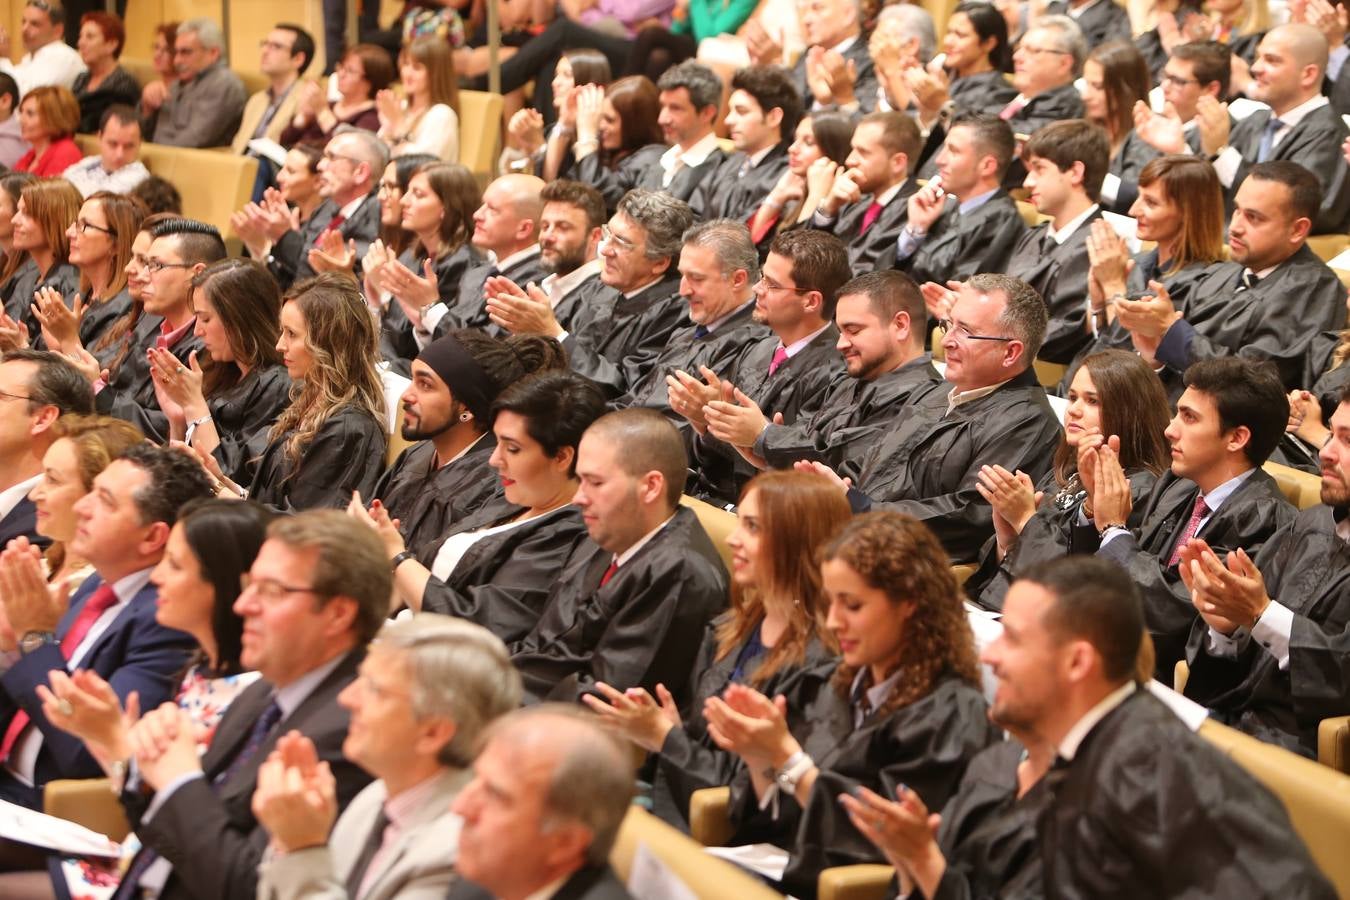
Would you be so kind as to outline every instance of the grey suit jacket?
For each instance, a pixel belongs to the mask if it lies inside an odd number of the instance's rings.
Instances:
[[[449,811],[451,802],[470,777],[465,770],[446,770],[435,778],[434,786],[410,819],[410,824],[378,863],[376,873],[367,879],[368,888],[358,900],[441,900],[454,879],[460,818]],[[260,865],[257,900],[349,900],[346,884],[352,866],[361,854],[388,793],[382,779],[370,784],[355,797],[336,823],[327,845],[279,855],[269,852]]]

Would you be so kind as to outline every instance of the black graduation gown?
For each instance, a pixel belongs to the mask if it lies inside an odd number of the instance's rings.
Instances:
[[[1337,275],[1305,245],[1249,290],[1239,290],[1244,266],[1235,262],[1217,264],[1192,291],[1181,309],[1185,318],[1172,326],[1164,336],[1155,356],[1169,367],[1164,380],[1175,391],[1186,368],[1197,360],[1232,355],[1275,362],[1287,391],[1301,387],[1310,347],[1319,332],[1342,329],[1346,323],[1346,292]]]
[[[827,221],[818,213],[808,221],[807,227],[832,233],[846,244],[851,270],[855,276],[874,270],[882,257],[892,251],[901,230],[907,222],[909,197],[918,190],[917,180],[908,177],[902,184],[898,192],[882,209],[866,232],[861,231],[865,215],[875,198],[871,194],[841,209],[837,217]]]
[[[1050,235],[1050,222],[1042,223],[1024,233],[1013,251],[1004,271],[1027,282],[1045,301],[1049,315],[1046,336],[1037,358],[1066,365],[1091,340],[1086,328],[1086,303],[1088,292],[1088,272],[1090,264],[1085,244],[1091,232],[1091,223],[1102,216],[1098,208],[1061,243],[1056,243]]]
[[[1345,164],[1341,151],[1342,143],[1350,131],[1330,103],[1309,113],[1298,122],[1271,151],[1269,160],[1286,160],[1299,163],[1316,176],[1323,190],[1323,201],[1313,229],[1313,234],[1330,233],[1345,230],[1347,215],[1345,192],[1338,190]],[[1242,159],[1231,185],[1225,190],[1226,210],[1231,213],[1233,200],[1240,185],[1257,160],[1261,139],[1273,113],[1264,108],[1236,123],[1230,134],[1229,145],[1240,152]]]
[[[548,699],[575,701],[598,680],[622,690],[640,686],[652,691],[657,683],[666,684],[681,702],[706,624],[726,607],[727,575],[717,551],[692,511],[681,506],[669,521],[602,586],[600,582],[615,555],[585,539],[555,580],[545,609],[530,634],[510,646],[514,665],[522,675],[526,703]]]
[[[1038,820],[1038,834],[1046,896],[1071,900],[1137,900],[1141,898],[1333,898],[1335,894],[1295,834],[1281,802],[1229,757],[1194,732],[1148,691],[1137,690],[1091,729],[1068,765],[1054,768],[1043,779],[1053,796]]]
[[[561,328],[570,333],[574,333],[578,325],[584,323],[591,307],[597,298],[611,290],[601,279],[598,272],[584,280],[562,297],[554,308],[554,315]]]
[[[1337,115],[1345,115],[1350,114],[1350,67],[1342,65],[1335,82],[1324,81],[1323,93],[1327,95]]]
[[[773,147],[757,165],[750,167],[748,155],[741,151],[725,157],[717,169],[701,180],[688,201],[697,220],[724,218],[746,223],[778,181],[787,167],[787,147],[792,139],[790,135],[785,142]]]
[[[354,406],[346,404],[325,420],[308,445],[301,449],[299,467],[294,467],[284,450],[289,432],[269,442],[259,462],[249,489],[249,498],[283,511],[323,508],[344,509],[350,501],[354,490],[361,492],[363,498],[371,495],[383,467],[387,437],[383,423]]]
[[[1115,201],[1104,205],[1110,210],[1126,216],[1139,193],[1138,181],[1140,172],[1151,161],[1161,155],[1154,147],[1143,140],[1131,129],[1127,134],[1120,148],[1111,158],[1108,169],[1108,173],[1117,177],[1120,182]],[[1105,5],[1117,6],[1113,0],[1102,0]]]
[[[108,347],[95,352],[100,364],[110,370],[109,385],[125,388],[133,379],[149,378],[146,357],[147,350],[154,346],[163,321],[162,317],[143,312],[123,337]],[[113,365],[120,355],[123,362],[113,371]],[[124,347],[128,351],[122,357]]]
[[[1018,92],[1002,71],[988,71],[965,77],[952,80],[949,89],[949,96],[957,112],[973,111],[996,114],[1017,96]]]
[[[965,215],[959,213],[959,204],[955,198],[949,198],[945,209],[925,239],[908,259],[899,262],[895,267],[907,272],[920,284],[930,281],[943,284],[950,280],[963,281],[978,273],[1005,272],[1014,248],[1027,229],[1015,202],[1004,190],[998,190],[990,199]]]
[[[837,471],[850,461],[856,465],[893,421],[922,397],[944,383],[928,355],[923,355],[893,371],[884,373],[868,383],[851,377],[837,379],[815,414],[808,420],[799,419],[795,425],[768,426],[754,448],[772,468],[789,468],[796,460],[811,459],[822,461]]]
[[[855,486],[848,494],[856,512],[874,508],[893,509],[914,516],[932,528],[955,563],[975,561],[981,545],[993,534],[992,510],[976,490],[980,467],[997,463],[1012,471],[1022,469],[1037,483],[1048,473],[1062,429],[1030,367],[986,396],[964,403],[947,415],[948,383],[944,382],[928,394],[877,443],[856,472],[840,473],[853,476]]]
[[[5,298],[5,311],[10,317],[27,325],[31,345],[38,349],[47,349],[41,335],[41,325],[31,311],[36,291],[44,287],[54,288],[63,298],[67,306],[72,306],[74,296],[79,290],[80,278],[78,269],[66,262],[56,261],[44,277],[30,257],[16,271],[9,282],[1,290]]]
[[[381,317],[379,343],[381,357],[390,362],[395,371],[406,376],[410,370],[410,363],[420,352],[411,322],[396,299],[391,298]],[[457,303],[460,283],[471,266],[478,264],[485,258],[467,242],[450,252],[442,255],[432,262],[437,278],[439,301],[453,308]],[[420,277],[423,271],[426,258],[419,245],[406,249],[399,257],[400,262]]]
[[[315,247],[317,240],[338,212],[339,206],[331,199],[325,199],[315,210],[299,230],[289,230],[277,241],[266,261],[269,269],[284,291],[293,284],[316,274],[308,260],[308,252]],[[355,275],[361,278],[361,263],[369,246],[380,234],[380,210],[377,196],[373,191],[338,228],[345,244],[349,240],[355,240]]]
[[[1030,136],[1044,126],[1053,122],[1068,119],[1083,118],[1084,108],[1081,97],[1074,84],[1071,82],[1043,92],[1030,98],[1025,106],[1007,121],[1015,134]],[[1016,184],[1020,186],[1020,179]]]
[[[501,493],[501,481],[487,463],[496,446],[495,434],[487,431],[457,459],[436,468],[436,451],[432,441],[423,441],[403,450],[377,482],[373,497],[379,499],[391,517],[400,520],[400,531],[408,548],[426,565],[430,564],[434,547],[450,529],[472,512],[479,509]]]
[[[170,429],[167,417],[160,408],[144,349],[134,347],[110,383],[95,395],[95,404],[97,412],[126,420],[137,426],[148,439],[162,443],[167,442]],[[201,340],[190,329],[168,349],[184,366],[190,365],[190,356],[204,348]],[[163,320],[158,317],[142,316],[143,321],[147,318],[155,318],[155,329],[146,346],[154,346]]]
[[[553,586],[553,580],[588,534],[578,506],[568,505],[507,530],[481,538],[467,550],[445,580],[433,576],[427,581],[422,598],[422,610],[468,619],[488,629],[508,644],[523,639],[538,623]],[[524,510],[498,497],[482,509],[455,524],[444,537],[502,524]],[[433,563],[443,541],[428,553]]]
[[[1132,36],[1132,30],[1128,13],[1125,8],[1110,0],[1095,0],[1074,21],[1079,25],[1089,50],[1107,41],[1114,40],[1130,41]],[[1063,0],[1053,0],[1046,6],[1045,15],[1069,15],[1069,4]]]
[[[841,54],[847,62],[851,62],[855,68],[854,95],[859,105],[858,111],[864,115],[875,110],[877,99],[877,80],[874,64],[868,48],[868,39],[865,34],[858,36],[848,48]],[[809,88],[806,73],[806,60],[810,48],[808,47],[800,55],[791,70],[791,75],[799,96],[803,98],[806,108],[810,109],[815,101]]]
[[[717,147],[699,166],[685,166],[675,173],[669,186],[664,185],[664,171],[660,161],[668,148],[660,144],[649,144],[635,151],[611,168],[601,164],[599,153],[593,153],[578,162],[567,174],[570,179],[582,181],[598,189],[605,198],[609,213],[613,213],[624,194],[635,188],[644,188],[656,191],[664,191],[681,200],[688,202],[701,181],[712,174],[726,158],[726,153]]]
[[[1199,490],[1195,483],[1166,471],[1159,477],[1153,492],[1143,504],[1141,526],[1102,545],[1094,525],[1074,527],[1072,551],[1095,552],[1121,565],[1141,592],[1146,624],[1154,641],[1158,675],[1169,684],[1176,662],[1184,657],[1185,643],[1197,614],[1176,565],[1168,565],[1177,542],[1189,522]],[[1280,528],[1292,520],[1296,512],[1270,476],[1257,467],[1205,522],[1195,536],[1206,541],[1221,558],[1240,547],[1252,556]]]
[[[1268,595],[1294,613],[1287,670],[1281,671],[1274,656],[1252,639],[1234,660],[1213,656],[1204,650],[1208,627],[1198,617],[1185,650],[1191,671],[1184,693],[1209,708],[1217,719],[1274,744],[1315,759],[1317,752],[1317,727],[1321,719],[1350,713],[1350,546],[1336,535],[1333,510],[1323,504],[1299,512],[1296,519],[1268,540],[1254,560],[1264,579]]]
[[[842,360],[836,348],[839,333],[832,323],[827,326],[800,351],[788,359],[770,376],[769,369],[780,338],[773,334],[745,347],[731,368],[728,378],[760,407],[770,421],[775,413],[782,413],[785,425],[794,425],[801,419],[809,419],[820,409],[835,381],[846,377]],[[720,506],[737,502],[742,488],[758,471],[733,448],[709,434],[698,435],[691,430],[691,474],[687,492]]]
[[[672,267],[669,275],[644,288],[631,298],[612,288],[597,292],[577,311],[573,325],[563,343],[571,368],[600,386],[608,398],[617,397],[642,378],[663,350],[675,329],[688,323],[685,303],[678,293],[679,280]]]
[[[130,310],[132,302],[129,291],[125,288],[107,300],[86,309],[78,324],[78,334],[81,345],[90,350],[110,327]]]
[[[1158,30],[1154,27],[1135,38],[1134,43],[1148,66],[1150,71],[1152,83],[1160,84],[1163,77],[1163,70],[1170,55],[1163,46]]]
[[[979,689],[950,674],[941,676],[926,696],[896,710],[874,712],[855,728],[852,701],[840,695],[830,680],[833,664],[817,674],[812,685],[803,684],[802,727],[794,734],[819,769],[816,781],[804,807],[793,797],[780,795],[779,819],[772,821],[768,811],[759,811],[748,771],[741,767],[732,782],[731,815],[737,830],[735,842],[766,841],[788,849],[791,856],[780,889],[804,900],[816,897],[818,872],[827,867],[884,861],[879,851],[854,828],[837,798],[861,784],[889,798],[901,784],[917,792],[929,809],[941,809],[954,793],[970,760],[981,750],[1001,739],[1001,733],[986,717],[986,703]]]
[[[702,707],[708,698],[720,695],[732,682],[736,663],[745,643],[717,659],[716,620],[705,631],[686,695],[688,699],[681,711],[681,725],[669,732],[659,752],[652,755],[652,812],[673,826],[687,832],[690,798],[695,790],[729,784],[742,764],[738,755],[720,749],[708,733]],[[801,709],[799,694],[803,674],[830,664],[834,656],[813,636],[808,643],[802,663],[782,667],[755,688],[770,698],[782,694],[789,700],[789,728],[798,727],[796,712]],[[740,683],[747,683],[757,664],[752,662]]]
[[[284,366],[278,364],[251,371],[235,385],[208,398],[208,406],[220,441],[213,453],[225,474],[238,484],[246,484],[251,481],[257,462],[266,448],[271,427],[289,405],[292,383]]]
[[[963,587],[969,597],[983,608],[1001,612],[1007,592],[1016,577],[1036,564],[1074,553],[1094,552],[1097,546],[1087,548],[1074,543],[1075,523],[1087,494],[1080,487],[1075,475],[1066,486],[1057,485],[1052,472],[1037,487],[1046,496],[1002,560],[998,559],[996,539],[990,538],[981,550],[977,571],[968,578]],[[1127,472],[1133,505],[1125,526],[1134,530],[1142,524],[1145,504],[1157,481],[1157,474],[1144,469]]]
[[[434,328],[433,335],[438,338],[452,330],[461,328],[494,329],[486,310],[484,287],[487,278],[495,276],[504,276],[522,288],[532,282],[538,284],[548,273],[542,265],[540,254],[537,250],[504,269],[486,259],[477,260],[461,275],[456,292],[448,299],[452,304]]]
[[[1344,364],[1334,366],[1334,353],[1340,342],[1339,332],[1323,333],[1315,338],[1309,352],[1309,361],[1302,384],[1311,386],[1310,390],[1320,403],[1324,423],[1329,421],[1339,404],[1342,391],[1350,384],[1350,365]],[[1321,472],[1319,448],[1308,444],[1286,432],[1269,460],[1289,466],[1317,475]]]

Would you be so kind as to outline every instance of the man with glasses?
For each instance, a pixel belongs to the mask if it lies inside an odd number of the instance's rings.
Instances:
[[[196,333],[196,318],[191,295],[191,282],[195,275],[227,255],[224,243],[215,227],[194,220],[172,219],[155,225],[151,231],[152,241],[142,264],[147,280],[141,297],[145,314],[159,318],[159,334],[155,339],[153,352],[168,352],[181,370],[192,365],[192,356],[204,346]],[[130,421],[155,440],[168,440],[169,421],[160,407],[149,360],[138,353],[129,353],[111,383],[96,382],[95,386],[97,410]]]
[[[241,664],[263,676],[234,699],[219,724],[207,753],[199,755],[189,713],[169,704],[147,713],[131,732],[135,771],[121,800],[143,846],[133,859],[114,897],[123,900],[150,894],[162,900],[193,900],[207,884],[220,900],[253,900],[257,895],[258,865],[269,840],[251,805],[263,763],[281,745],[283,758],[298,765],[326,767],[332,780],[332,801],[339,812],[370,782],[369,775],[343,753],[351,718],[337,698],[355,679],[369,643],[386,619],[392,579],[387,559],[373,531],[340,511],[315,510],[273,520],[233,608],[244,619]],[[295,731],[309,742],[302,750],[292,735]]]
[[[124,707],[129,694],[136,691],[143,709],[151,710],[171,698],[196,642],[188,635],[156,624],[157,589],[150,581],[151,572],[159,563],[181,506],[212,495],[211,481],[196,462],[176,450],[141,444],[129,449],[94,478],[93,490],[75,503],[78,529],[67,551],[91,564],[95,572],[73,592],[67,609],[61,590],[47,585],[39,550],[20,537],[0,555],[0,589],[9,625],[0,642],[8,667],[0,677],[0,799],[40,809],[43,787],[49,780],[100,777],[105,773],[80,740],[53,726],[44,714],[38,688],[46,688],[52,670],[88,669],[107,681]]]
[[[319,773],[313,742],[303,737],[285,737],[260,770],[252,803],[272,840],[259,872],[259,896],[280,900],[319,896],[370,900],[400,896],[439,896],[455,878],[459,817],[449,808],[466,782],[479,745],[493,721],[519,707],[522,686],[501,640],[479,625],[446,616],[425,613],[408,620],[387,623],[375,638],[355,680],[337,697],[352,717],[342,754],[378,779],[359,793],[339,818],[333,784]]]
[[[0,358],[0,547],[20,535],[45,547],[50,541],[37,535],[34,506],[28,495],[41,479],[44,457],[53,442],[52,427],[60,417],[68,413],[89,414],[93,412],[93,397],[87,381],[70,363],[55,353],[30,350],[13,350]]]
[[[84,159],[67,169],[63,176],[78,188],[85,197],[100,191],[128,193],[151,175],[138,158],[142,137],[140,121],[136,111],[128,106],[117,104],[107,108],[102,117],[98,134],[100,153]]]
[[[984,542],[994,534],[991,509],[978,492],[978,473],[986,464],[1026,473],[1035,484],[1048,472],[1062,430],[1031,365],[1045,333],[1047,314],[1043,299],[1024,282],[1006,275],[980,274],[963,283],[944,323],[945,378],[951,388],[933,390],[855,467],[847,465],[839,475],[818,462],[811,465],[818,471],[837,480],[857,512],[880,507],[913,515],[934,530],[955,563],[975,561]],[[840,476],[852,478],[848,487]]]
[[[21,38],[25,53],[17,65],[11,62],[11,38],[6,29],[0,27],[0,71],[13,76],[22,95],[37,87],[51,85],[72,88],[76,77],[87,69],[76,50],[65,42],[66,11],[57,0],[30,0],[24,6],[21,18]]]
[[[1163,114],[1154,113],[1145,101],[1139,101],[1135,108],[1136,135],[1162,153],[1199,153],[1201,149],[1201,134],[1198,117],[1198,104],[1203,95],[1220,102],[1228,96],[1232,54],[1226,45],[1217,41],[1206,40],[1177,45],[1167,59],[1159,79],[1165,103]],[[1230,129],[1233,122],[1230,114]]]
[[[223,59],[224,37],[220,25],[207,18],[193,18],[179,25],[174,47],[174,68],[178,77],[159,112],[153,136],[153,142],[173,146],[202,148],[228,146],[238,130],[246,99],[244,84],[227,66]]]
[[[666,378],[670,408],[687,420],[693,431],[690,493],[720,505],[735,504],[744,485],[757,471],[734,447],[710,431],[706,405],[719,400],[757,406],[766,418],[788,425],[810,418],[821,405],[831,384],[843,374],[844,366],[836,347],[840,335],[832,324],[838,292],[851,276],[846,249],[839,239],[820,230],[787,231],[775,237],[755,288],[754,320],[768,327],[772,333],[744,347],[721,378],[708,366],[692,372],[677,370]]]
[[[1058,120],[1081,118],[1084,113],[1083,103],[1073,83],[1081,69],[1087,50],[1082,31],[1072,18],[1062,15],[1047,15],[1038,19],[1022,38],[1014,54],[1013,83],[1020,93],[999,113],[1017,135],[1029,136],[1045,125]]]
[[[298,25],[283,23],[275,26],[260,43],[260,70],[269,80],[268,87],[249,97],[243,110],[242,120],[232,142],[233,152],[244,153],[250,140],[264,138],[276,142],[293,118],[298,97],[297,84],[313,60],[316,48],[313,37]]]

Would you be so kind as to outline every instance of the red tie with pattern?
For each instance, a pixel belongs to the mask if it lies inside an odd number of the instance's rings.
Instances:
[[[345,221],[346,217],[342,212],[338,212],[329,222],[320,233],[319,237],[316,240],[316,244],[329,232],[338,230]]]
[[[884,207],[878,202],[874,200],[866,210],[862,219],[859,235],[864,235],[876,221]]]
[[[105,583],[93,592],[60,643],[62,656],[67,660],[84,639],[95,622],[107,609],[117,603],[117,597],[111,586]],[[30,721],[28,714],[21,709],[15,713],[0,745],[0,761],[7,760],[19,736]]]
[[[1201,520],[1211,513],[1205,502],[1203,496],[1198,496],[1191,516],[1177,542],[1168,563],[1169,567],[1175,566],[1179,562],[1182,549],[1190,539],[1194,537],[1199,528]]]
[[[774,352],[769,369],[769,375],[773,376],[782,364],[787,361],[788,355],[785,347],[779,346]]]

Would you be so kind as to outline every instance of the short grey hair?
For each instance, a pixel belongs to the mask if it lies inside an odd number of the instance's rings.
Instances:
[[[399,651],[408,664],[410,700],[414,716],[419,720],[438,716],[450,719],[455,725],[454,737],[440,749],[439,761],[446,766],[464,768],[470,765],[480,749],[488,727],[494,720],[519,706],[522,693],[521,679],[510,660],[506,645],[488,630],[472,622],[432,613],[423,613],[401,621],[390,621],[382,627],[371,647]]]
[[[330,141],[342,136],[353,136],[359,140],[360,148],[357,153],[358,157],[369,164],[372,170],[372,180],[379,180],[390,160],[390,148],[373,132],[343,123],[336,128]]]
[[[1088,50],[1085,38],[1079,25],[1070,17],[1062,14],[1041,16],[1027,31],[1044,30],[1051,34],[1056,50],[1071,54],[1074,63],[1073,70],[1076,75],[1081,72]]]
[[[668,69],[661,76],[657,84],[659,91],[671,91],[681,88],[686,89],[696,110],[701,110],[710,106],[720,109],[722,101],[723,83],[717,74],[709,67],[693,60],[687,60]]]
[[[877,24],[889,19],[897,20],[901,32],[907,38],[917,38],[919,43],[918,55],[921,62],[925,64],[931,61],[936,51],[935,23],[930,13],[922,7],[909,3],[899,3],[883,7],[878,15]]]
[[[646,237],[646,259],[674,259],[681,249],[683,234],[694,224],[694,215],[688,204],[665,192],[638,188],[630,191],[620,200],[615,214],[622,214],[644,229]]]
[[[179,25],[176,33],[180,35],[186,32],[195,34],[202,45],[206,50],[215,49],[224,52],[224,35],[220,25],[208,18],[199,17],[184,21]]]
[[[1005,307],[998,320],[998,325],[1023,344],[1022,358],[1026,367],[1030,367],[1044,340],[1048,317],[1047,307],[1040,294],[1025,281],[1008,274],[976,274],[965,283],[970,289],[987,294],[995,291],[1004,295]]]
[[[741,222],[728,219],[714,219],[695,225],[683,234],[683,245],[703,247],[712,251],[717,259],[723,276],[729,278],[735,271],[744,269],[752,284],[759,279],[759,256],[748,228]]]

